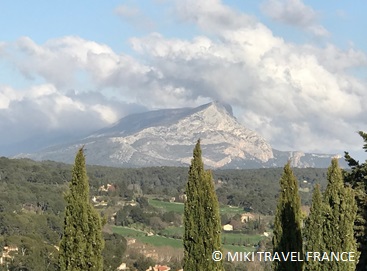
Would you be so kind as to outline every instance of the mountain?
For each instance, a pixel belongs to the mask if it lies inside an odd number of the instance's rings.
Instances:
[[[192,151],[197,139],[201,139],[203,158],[205,165],[212,168],[248,168],[271,167],[282,167],[290,159],[294,167],[327,167],[333,155],[323,154],[307,154],[300,152],[284,152],[273,149],[267,141],[256,133],[240,124],[233,115],[231,106],[213,102],[194,108],[165,109],[129,115],[123,118],[114,125],[98,131],[87,137],[70,144],[53,146],[36,153],[24,155],[20,155],[16,157],[26,157],[37,160],[51,160],[72,163],[77,149],[84,145],[88,163],[93,164],[120,167],[174,166],[186,166],[190,164],[192,156]]]

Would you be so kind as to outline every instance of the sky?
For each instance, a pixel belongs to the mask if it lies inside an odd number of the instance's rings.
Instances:
[[[112,124],[128,114],[163,108],[194,107],[215,100],[232,105],[235,117],[245,126],[259,133],[276,149],[323,153],[340,153],[348,151],[362,161],[367,156],[362,150],[363,141],[356,131],[367,131],[367,57],[366,20],[367,1],[354,1],[352,5],[346,1],[256,0],[147,0],[105,1],[77,0],[36,1],[2,0],[0,4],[0,155],[10,156],[22,152],[30,152],[51,144],[75,139]]]

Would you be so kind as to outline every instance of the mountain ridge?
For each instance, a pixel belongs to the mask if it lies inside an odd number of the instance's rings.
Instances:
[[[201,138],[203,153],[203,160],[206,166],[213,168],[249,168],[276,167],[283,166],[289,159],[297,167],[327,167],[333,155],[322,154],[323,157],[316,157],[320,154],[306,154],[302,152],[284,152],[273,149],[267,141],[255,132],[245,127],[233,116],[232,109],[229,105],[224,105],[218,102],[213,102],[193,108],[164,109],[129,115],[121,119],[111,126],[99,130],[71,144],[53,146],[36,153],[17,156],[40,160],[53,160],[61,162],[72,163],[77,149],[84,145],[86,149],[88,163],[92,164],[121,167],[172,166],[186,166],[191,163],[192,149],[197,139]]]

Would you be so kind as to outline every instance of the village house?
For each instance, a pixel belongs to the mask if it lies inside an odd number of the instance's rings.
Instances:
[[[233,231],[233,226],[230,224],[225,224],[227,225],[223,225],[223,230],[226,231]]]
[[[116,190],[116,185],[114,184],[105,184],[107,185],[103,185],[99,187],[98,191],[101,192],[112,192]]]
[[[243,213],[241,216],[241,222],[244,223],[249,222],[251,220],[255,220],[255,215],[251,213],[247,212],[248,213]]]
[[[118,267],[117,268],[116,270],[119,271],[129,270],[129,269],[126,264],[127,263],[120,263],[122,264]]]

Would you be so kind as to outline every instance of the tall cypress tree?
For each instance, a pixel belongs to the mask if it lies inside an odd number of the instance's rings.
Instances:
[[[186,187],[186,200],[184,208],[184,225],[185,229],[184,236],[184,270],[187,271],[223,271],[223,261],[216,262],[212,260],[212,252],[221,250],[221,229],[218,200],[214,188],[211,172],[204,170],[201,153],[200,140],[198,140],[193,153],[193,157],[188,175],[188,181]]]
[[[283,253],[292,252],[298,252],[302,259],[303,257],[302,239],[301,228],[301,213],[300,206],[301,208],[300,198],[298,192],[298,183],[291,169],[289,161],[284,168],[284,172],[280,180],[280,189],[281,189],[278,201],[274,225],[273,238],[273,251],[278,253],[285,252]],[[273,263],[274,271],[301,271],[303,268],[303,261],[287,261],[274,261]]]
[[[367,205],[367,160],[363,163],[361,163],[350,156],[348,152],[346,152],[344,157],[348,164],[351,168],[351,171],[344,172],[344,180],[351,185],[354,191],[355,198],[357,205],[357,214],[354,225],[354,236],[356,237],[358,245],[358,249],[360,253],[360,258],[356,270],[359,271],[363,271],[367,270]],[[359,130],[359,134],[362,138],[364,142],[363,148],[367,153],[367,133]]]
[[[360,256],[360,252],[358,252],[358,245],[354,235],[354,222],[356,218],[357,210],[357,205],[355,199],[355,195],[353,189],[349,187],[345,187],[343,193],[343,199],[341,203],[341,212],[343,217],[340,222],[340,235],[346,237],[343,240],[343,247],[344,251],[351,252],[355,252],[354,261],[347,262],[346,267],[342,270],[351,271],[355,271]]]
[[[305,226],[303,230],[304,235],[305,239],[305,251],[312,252],[320,252],[324,251],[323,236],[323,226],[324,222],[325,208],[320,189],[319,185],[316,185],[313,192],[312,199],[312,204],[310,209],[310,213],[308,217],[305,222]],[[326,269],[322,269],[322,263],[315,261],[306,261],[305,264],[304,271],[320,271]]]
[[[355,261],[327,261],[323,263],[324,269],[322,270],[332,270],[355,271],[357,260],[358,260],[357,245],[353,232],[354,222],[356,217],[357,207],[354,197],[353,191],[349,188],[344,187],[342,172],[338,164],[338,159],[332,159],[331,165],[328,170],[328,184],[324,194],[325,210],[325,221],[323,229],[323,234],[325,247],[324,248],[326,252],[355,252]]]
[[[72,178],[69,187],[69,192],[65,195],[66,205],[64,223],[64,232],[60,244],[59,263],[61,271],[103,271],[103,266],[102,251],[104,246],[104,242],[102,236],[102,225],[100,216],[94,209],[89,200],[89,183],[86,171],[85,158],[82,147],[76,155],[75,162],[72,172]]]

